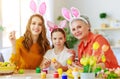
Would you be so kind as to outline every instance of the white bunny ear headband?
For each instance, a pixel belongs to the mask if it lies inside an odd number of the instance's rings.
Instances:
[[[69,10],[66,8],[62,8],[62,14],[65,19],[69,21],[69,25],[71,26],[71,22],[76,19],[80,19],[84,21],[85,23],[89,24],[87,20],[84,18],[80,16],[80,13],[78,9],[74,7],[72,7],[71,10]]]
[[[49,29],[51,32],[55,29],[58,28],[62,28],[62,29],[66,27],[67,20],[66,22],[66,20],[62,20],[64,21],[61,21],[59,25],[57,25],[51,22],[52,21],[47,21],[47,26],[48,24]]]
[[[37,6],[34,0],[31,0],[30,5],[30,9],[35,13],[39,12],[39,14],[43,16],[45,14],[46,10],[46,3],[44,2],[41,3],[37,9]]]

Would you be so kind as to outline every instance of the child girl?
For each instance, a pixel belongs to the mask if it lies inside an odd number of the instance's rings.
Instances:
[[[68,63],[66,63],[68,59],[74,60],[73,59],[73,55],[69,53],[68,52],[68,47],[66,41],[66,36],[65,32],[62,28],[58,28],[58,26],[55,26],[53,30],[52,28],[51,37],[51,38],[53,45],[53,49],[48,50],[44,56],[43,63],[42,61],[41,67],[44,68],[50,67],[50,69],[55,69],[62,68],[64,72],[65,71],[68,69],[67,64]]]

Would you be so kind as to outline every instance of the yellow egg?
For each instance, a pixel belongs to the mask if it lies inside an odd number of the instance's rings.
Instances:
[[[46,78],[46,73],[44,72],[41,73],[41,77],[42,79]]]
[[[72,64],[72,60],[70,59],[68,59],[67,62],[68,65],[71,65]]]
[[[106,60],[106,59],[105,55],[102,55],[102,62],[105,62]]]
[[[68,69],[67,72],[68,74],[72,74],[72,69]]]
[[[56,59],[54,58],[53,57],[51,61],[54,63],[56,62]]]
[[[62,75],[63,72],[62,68],[58,68],[57,70],[59,75]]]

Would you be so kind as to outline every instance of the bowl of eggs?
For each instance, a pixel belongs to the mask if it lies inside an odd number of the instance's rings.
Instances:
[[[15,69],[15,65],[9,62],[0,62],[0,74],[8,74],[13,73]]]

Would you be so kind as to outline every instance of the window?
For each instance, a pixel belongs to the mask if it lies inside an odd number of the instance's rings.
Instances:
[[[2,3],[1,7],[2,21],[2,26],[5,27],[5,28],[2,34],[2,45],[1,43],[2,46],[0,47],[9,47],[11,45],[8,37],[10,31],[15,30],[19,33],[15,33],[18,35],[16,36],[20,35],[20,15],[19,17],[20,13],[19,6],[20,8],[19,4],[19,0],[2,0],[2,1],[1,5]]]
[[[6,27],[5,28],[5,29],[2,33],[2,34],[0,33],[1,40],[0,41],[0,48],[4,48],[12,46],[11,45],[11,44],[9,40],[9,35],[10,31],[11,31],[15,30],[16,32],[16,38],[17,38],[22,35],[23,35],[23,34],[25,31],[27,22],[30,16],[33,14],[30,8],[29,7],[30,1],[32,0],[2,0],[0,1],[1,3],[0,7],[2,8],[0,10],[1,14],[0,12],[1,16],[0,18],[2,21],[2,26]],[[48,10],[47,8],[47,11],[45,15],[45,19],[46,18],[48,17],[49,19],[49,21],[51,17],[52,19],[51,14],[52,13],[50,9],[51,7],[49,6],[53,5],[52,4],[51,5],[52,1],[46,0],[33,0],[38,3],[41,1],[45,1],[47,5],[47,7],[50,7]]]

